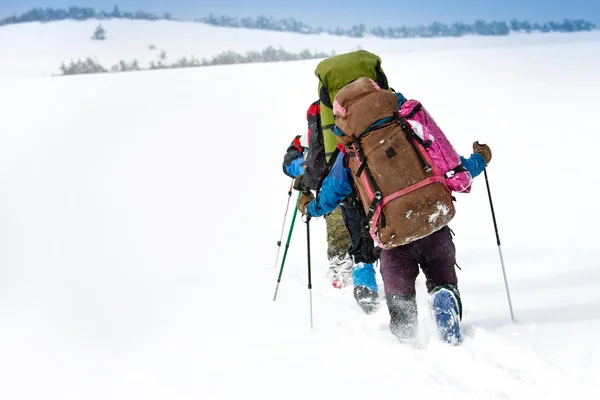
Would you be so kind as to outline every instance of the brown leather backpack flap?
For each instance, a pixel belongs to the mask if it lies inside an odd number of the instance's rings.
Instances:
[[[393,116],[398,110],[398,105],[396,97],[394,93],[386,90],[379,89],[375,82],[368,78],[363,77],[347,85],[338,92],[335,101],[339,104],[340,108],[334,107],[334,114],[337,127],[343,131],[347,136],[359,136],[365,132],[371,125],[384,118]]]

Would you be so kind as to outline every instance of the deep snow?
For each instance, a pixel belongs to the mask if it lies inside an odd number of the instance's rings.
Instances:
[[[456,234],[460,286],[465,307],[463,346],[454,349],[433,340],[422,279],[418,280],[422,351],[400,345],[387,330],[388,315],[384,304],[376,315],[364,316],[352,298],[351,289],[334,289],[326,279],[325,228],[322,218],[311,221],[313,274],[314,330],[310,330],[306,268],[306,227],[297,219],[277,301],[272,301],[277,274],[274,263],[290,180],[281,173],[280,161],[291,138],[306,131],[305,110],[317,95],[313,61],[67,77],[45,77],[65,55],[83,56],[69,32],[78,23],[30,24],[0,29],[0,65],[0,355],[0,399],[195,399],[336,397],[346,399],[446,396],[453,399],[535,399],[593,396],[600,373],[600,249],[596,243],[598,225],[595,147],[600,145],[595,120],[599,108],[600,37],[598,33],[538,36],[534,45],[531,37],[455,39],[448,50],[448,39],[432,40],[419,52],[409,51],[419,41],[394,44],[373,39],[372,52],[385,48],[383,66],[394,89],[422,101],[462,154],[469,154],[473,140],[489,143],[494,154],[488,170],[517,321],[510,319],[483,175],[476,180],[471,194],[457,196],[457,215],[451,226]],[[40,32],[49,41],[53,32],[65,32],[65,42],[56,42],[43,53],[15,48]],[[107,59],[127,56],[129,41],[105,41]],[[252,35],[283,41],[289,34],[234,30],[247,38],[244,49],[253,49]],[[169,38],[174,47],[181,40],[162,31],[164,24],[148,25],[143,37]],[[356,44],[347,39],[337,52],[351,49]],[[104,25],[110,35],[122,21]],[[214,34],[210,52],[220,52]],[[196,41],[189,52],[204,45]]]

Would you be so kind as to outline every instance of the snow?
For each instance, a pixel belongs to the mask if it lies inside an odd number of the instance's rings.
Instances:
[[[150,61],[157,61],[162,49],[167,53],[167,62],[172,62],[184,57],[211,58],[227,50],[243,53],[250,51],[260,51],[270,46],[297,53],[307,49],[313,52],[346,52],[363,48],[384,56],[397,53],[415,53],[434,50],[484,49],[524,47],[563,43],[578,43],[597,42],[600,37],[600,31],[567,34],[553,33],[516,34],[494,38],[475,36],[459,38],[411,39],[407,40],[383,39],[370,36],[362,38],[352,38],[327,34],[311,35],[297,33],[235,28],[217,27],[201,23],[168,21],[90,20],[8,25],[0,28],[0,54],[2,58],[0,65],[0,77],[34,77],[58,74],[61,63],[91,57],[107,68],[123,60],[129,62],[137,58],[141,66],[147,67]],[[99,23],[106,30],[106,40],[98,41],[90,39]],[[149,50],[151,45],[157,46],[155,50]],[[34,62],[43,58],[43,63]]]
[[[439,201],[436,205],[437,211],[433,214],[431,214],[428,218],[429,223],[435,222],[440,215],[447,215],[450,211],[450,210],[447,206],[440,202]]]
[[[356,41],[160,22],[141,33],[132,28],[143,22],[112,21],[104,23],[109,39],[105,43],[85,42],[95,23],[27,24],[0,28],[0,111],[0,399],[229,399],[247,396],[274,399],[404,397],[463,399],[550,399],[588,397],[599,390],[600,362],[600,250],[596,242],[600,216],[592,211],[597,201],[595,148],[600,144],[595,118],[599,109],[600,34],[592,33],[485,38],[437,39],[412,52],[422,41],[360,40],[366,50],[384,50],[383,66],[394,89],[423,102],[463,156],[469,154],[474,140],[491,145],[493,156],[488,172],[517,323],[511,322],[483,174],[475,179],[471,194],[457,194],[457,214],[450,226],[456,234],[460,287],[465,308],[462,346],[453,349],[433,338],[423,279],[417,280],[422,350],[401,345],[389,332],[386,304],[374,315],[364,315],[352,298],[352,288],[334,289],[328,280],[323,218],[310,221],[313,279],[314,327],[311,331],[306,266],[306,225],[297,219],[276,303],[272,301],[278,270],[274,264],[290,180],[281,173],[280,159],[293,136],[306,132],[305,110],[316,97],[315,61],[64,77],[48,77],[65,57],[95,56],[100,60],[117,60],[153,42],[173,55],[186,31],[190,53],[203,48],[207,53],[282,44],[289,51],[323,40],[323,47],[340,40],[339,52],[356,46]],[[195,30],[215,33],[208,42],[193,42]],[[295,199],[293,195],[284,233],[285,241]]]

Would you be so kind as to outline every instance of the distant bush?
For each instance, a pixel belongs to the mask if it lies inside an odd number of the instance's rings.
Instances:
[[[215,65],[224,65],[246,63],[272,62],[285,61],[292,61],[312,59],[325,58],[335,55],[332,53],[318,52],[312,53],[308,50],[304,50],[299,53],[294,53],[288,52],[281,48],[277,49],[271,46],[269,46],[260,52],[252,51],[247,52],[245,55],[230,51],[223,52],[216,56],[210,60],[204,59],[202,61],[202,66]]]
[[[205,66],[201,61],[192,56],[191,58],[184,57],[169,64],[164,63],[160,60],[158,61],[154,61],[150,62],[148,69],[152,70],[159,69],[182,68],[186,68]]]
[[[132,62],[128,63],[122,60],[117,64],[113,65],[110,70],[110,72],[120,72],[141,71],[142,69],[137,60],[133,60]]]
[[[92,37],[93,40],[105,40],[105,34],[106,32],[102,26],[103,25],[98,25],[94,32],[93,36]]]
[[[226,51],[221,53],[210,59],[203,58],[199,60],[193,56],[189,57],[184,57],[171,63],[166,62],[166,51],[162,50],[158,60],[150,62],[148,67],[145,68],[140,66],[137,60],[129,62],[122,60],[108,69],[89,58],[84,61],[78,60],[67,65],[63,63],[60,67],[61,75],[70,75],[91,73],[114,72],[123,72],[164,69],[200,67],[209,66],[249,63],[272,62],[302,60],[325,58],[335,55],[335,52],[328,53],[324,52],[317,52],[313,53],[308,50],[304,50],[299,53],[294,53],[272,47],[268,47],[261,51],[252,51],[242,54],[231,51]]]
[[[82,61],[83,60],[71,61],[69,65],[61,64],[60,69],[62,75],[71,75],[84,74],[101,73],[108,72],[108,70],[91,58],[87,58],[86,60]]]

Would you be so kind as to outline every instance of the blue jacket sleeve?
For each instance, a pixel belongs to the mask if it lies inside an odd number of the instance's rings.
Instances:
[[[485,166],[485,162],[483,158],[480,154],[474,153],[467,159],[461,156],[461,161],[463,165],[469,172],[474,179],[477,176],[484,170]]]
[[[309,203],[307,210],[309,215],[313,217],[318,217],[331,212],[353,191],[349,179],[347,170],[344,166],[343,160],[344,158],[342,154],[339,154],[330,172],[323,182],[321,189],[314,200]]]

